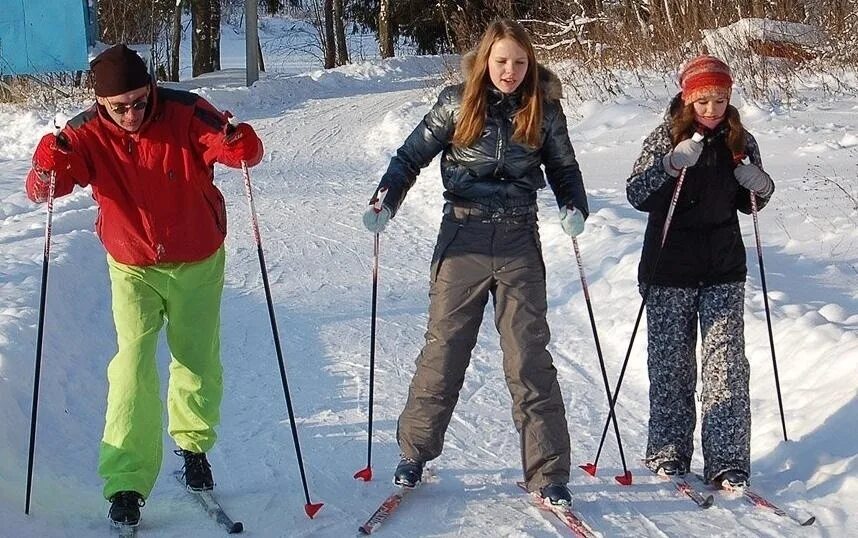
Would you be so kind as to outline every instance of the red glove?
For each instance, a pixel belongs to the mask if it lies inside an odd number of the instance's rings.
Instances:
[[[37,147],[33,157],[33,167],[38,171],[44,173],[52,171],[63,171],[70,168],[70,155],[71,149],[68,141],[62,133],[58,137],[52,133],[48,133],[42,137]]]
[[[234,163],[240,165],[240,161],[245,161],[248,166],[252,166],[256,164],[261,160],[262,154],[262,145],[260,140],[251,126],[246,123],[240,123],[235,126],[229,125],[223,143],[223,147],[221,151],[221,161],[225,164],[230,165]]]

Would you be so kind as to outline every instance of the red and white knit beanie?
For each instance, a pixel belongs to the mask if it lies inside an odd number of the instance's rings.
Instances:
[[[722,61],[712,56],[702,55],[690,60],[681,71],[679,78],[683,101],[686,105],[704,97],[712,96],[730,99],[733,80],[728,66]]]

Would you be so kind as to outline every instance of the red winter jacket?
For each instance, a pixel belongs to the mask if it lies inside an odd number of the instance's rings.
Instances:
[[[226,212],[223,196],[213,183],[213,164],[217,162],[236,169],[242,167],[222,151],[227,118],[204,99],[192,93],[154,86],[146,118],[138,131],[129,133],[114,123],[100,105],[96,104],[69,121],[63,132],[71,148],[71,163],[69,169],[56,172],[55,197],[69,194],[75,185],[92,186],[92,194],[99,207],[96,230],[108,253],[120,263],[142,266],[162,263],[199,261],[212,255],[223,243],[226,233]],[[33,168],[26,179],[27,195],[35,202],[47,201],[48,185]],[[258,153],[246,163],[251,166],[261,161],[263,149],[258,138]]]

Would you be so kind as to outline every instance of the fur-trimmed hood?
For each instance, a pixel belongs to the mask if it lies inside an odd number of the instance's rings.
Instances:
[[[537,63],[537,67],[539,75],[539,81],[542,88],[544,96],[546,100],[555,101],[562,98],[562,83],[558,77],[549,69],[541,64]],[[461,60],[461,70],[464,78],[467,79],[475,63],[476,55],[476,51],[470,51],[463,56]]]

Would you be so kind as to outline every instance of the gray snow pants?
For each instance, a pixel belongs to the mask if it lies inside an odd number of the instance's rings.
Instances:
[[[750,436],[751,420],[749,396],[749,364],[745,355],[743,313],[744,281],[693,288],[652,286],[647,302],[648,350],[648,365],[650,385],[650,416],[646,464],[653,472],[665,461],[676,460],[687,470],[692,458],[696,414],[695,405],[697,324],[699,319],[702,336],[701,393],[704,475],[708,481],[726,470],[742,470],[750,475]]]
[[[489,295],[493,299],[496,327],[500,335],[505,378],[512,398],[512,413],[515,426],[520,435],[522,465],[527,486],[532,491],[552,482],[568,483],[570,468],[570,444],[563,399],[551,355],[546,349],[550,336],[546,319],[547,307],[544,269],[534,206],[527,207],[521,216],[492,219],[467,208],[447,204],[431,264],[429,321],[424,345],[416,361],[416,371],[410,385],[407,402],[398,422],[398,442],[403,456],[425,462],[441,454],[445,434],[461,389]]]

